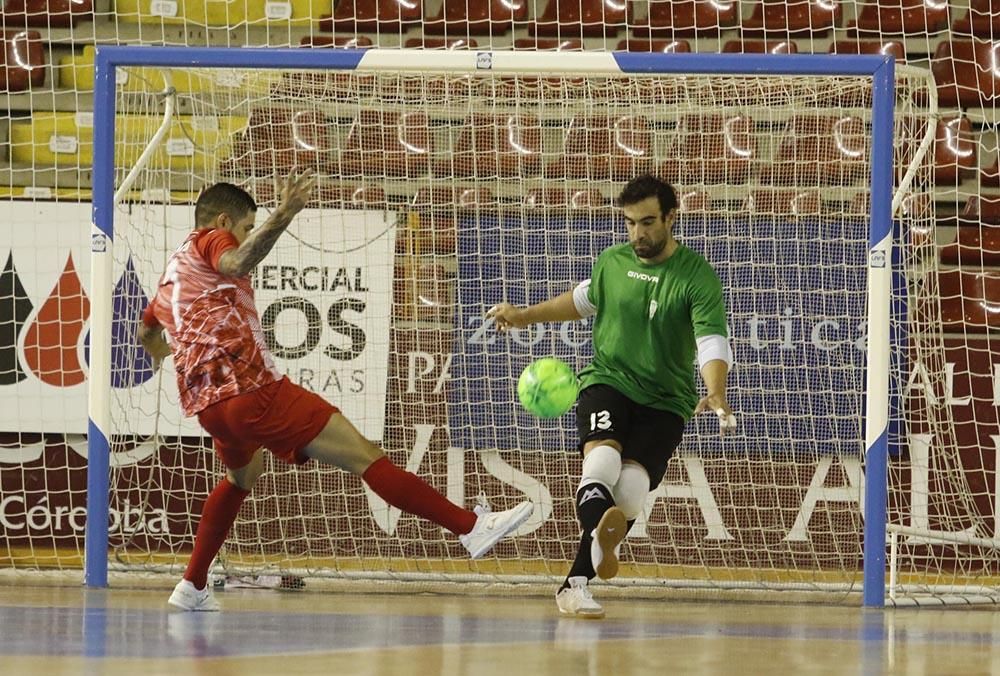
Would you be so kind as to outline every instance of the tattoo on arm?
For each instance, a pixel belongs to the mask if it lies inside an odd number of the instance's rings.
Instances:
[[[267,255],[273,247],[279,237],[291,223],[295,213],[278,207],[259,229],[252,231],[239,247],[226,252],[219,261],[219,271],[228,276],[240,277],[249,274]]]

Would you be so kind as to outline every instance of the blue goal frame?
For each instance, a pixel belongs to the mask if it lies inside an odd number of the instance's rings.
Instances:
[[[398,50],[343,50],[97,46],[96,50],[94,99],[91,358],[89,392],[87,515],[109,514],[111,346],[113,272],[115,108],[116,68],[120,66],[286,69],[391,70],[398,72],[540,72],[587,74],[632,73],[747,75],[872,76],[871,218],[868,259],[869,328],[866,376],[863,602],[868,608],[885,606],[888,430],[890,363],[890,303],[892,268],[893,108],[895,97],[895,63],[891,55],[775,55],[769,54],[547,53],[542,68],[536,53],[473,50],[465,53]],[[106,519],[86,519],[84,583],[91,588],[108,586],[108,527]]]

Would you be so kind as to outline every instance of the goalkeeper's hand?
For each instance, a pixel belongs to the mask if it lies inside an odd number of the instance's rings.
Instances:
[[[699,401],[695,410],[695,415],[705,411],[713,411],[719,419],[720,434],[724,436],[735,432],[737,425],[737,420],[726,400],[724,395],[718,394],[708,394]]]

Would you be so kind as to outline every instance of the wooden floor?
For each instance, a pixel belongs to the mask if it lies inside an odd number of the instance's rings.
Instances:
[[[208,614],[175,613],[167,610],[165,590],[85,590],[77,587],[4,587],[0,587],[0,673],[5,676],[75,674],[146,676],[192,674],[218,676],[321,674],[358,676],[395,674],[532,676],[536,675],[603,676],[698,674],[865,674],[1000,674],[1000,611],[992,607],[932,608],[866,611],[856,607],[609,600],[603,622],[560,618],[551,599],[422,595],[350,594],[230,589],[218,595],[224,612]]]

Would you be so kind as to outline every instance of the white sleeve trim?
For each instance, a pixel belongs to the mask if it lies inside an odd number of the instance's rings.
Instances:
[[[732,352],[727,338],[721,335],[716,334],[701,337],[696,339],[698,351],[698,356],[699,368],[703,368],[709,362],[715,360],[721,360],[731,367],[733,360]]]
[[[574,289],[573,294],[573,299],[575,307],[582,319],[596,314],[598,308],[590,302],[588,295],[591,279],[586,279],[578,284]]]

